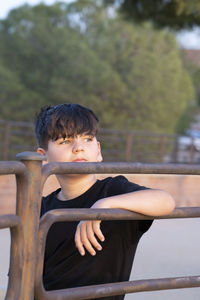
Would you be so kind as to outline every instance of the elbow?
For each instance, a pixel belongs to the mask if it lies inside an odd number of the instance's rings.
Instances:
[[[175,202],[173,198],[168,192],[161,190],[157,190],[158,195],[157,202],[157,206],[154,211],[154,216],[162,216],[169,215],[174,210],[175,206]]]
[[[165,210],[164,214],[167,215],[171,213],[174,209],[176,204],[175,205],[175,200],[173,198],[169,193],[165,192],[164,203],[164,209],[165,207],[164,212]]]

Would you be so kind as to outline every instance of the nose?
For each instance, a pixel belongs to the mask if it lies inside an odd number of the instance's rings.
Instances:
[[[82,143],[80,143],[82,142],[77,140],[75,141],[74,141],[72,149],[72,152],[75,153],[79,152],[84,151],[84,148]]]

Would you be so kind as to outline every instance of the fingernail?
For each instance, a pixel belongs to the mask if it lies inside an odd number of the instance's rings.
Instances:
[[[83,252],[80,253],[83,257],[85,253]]]
[[[92,252],[92,255],[95,256],[96,254],[96,252]]]
[[[98,248],[97,248],[99,251],[102,250],[102,247],[98,246]]]

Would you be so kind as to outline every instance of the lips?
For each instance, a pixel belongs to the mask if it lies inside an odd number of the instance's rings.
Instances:
[[[78,158],[72,161],[73,162],[87,162],[87,160],[83,158]]]

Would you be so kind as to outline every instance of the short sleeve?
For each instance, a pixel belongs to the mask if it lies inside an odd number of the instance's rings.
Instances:
[[[139,185],[129,181],[128,180],[125,176],[120,175],[112,178],[111,179],[108,185],[108,191],[107,189],[108,195],[108,196],[112,196],[126,193],[139,191],[141,190],[145,190],[149,189],[149,188]]]
[[[143,186],[142,186],[129,181],[125,176],[120,175],[112,178],[111,179],[108,186],[107,195],[108,197],[111,196],[123,194],[127,193],[134,192],[142,190],[146,190],[150,188]],[[138,232],[139,236],[141,236],[149,229],[153,222],[153,220],[142,220],[137,222],[138,224]]]

